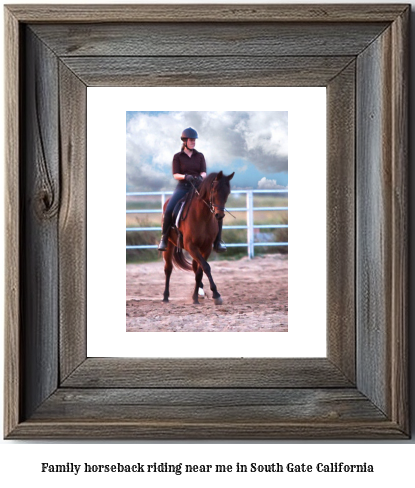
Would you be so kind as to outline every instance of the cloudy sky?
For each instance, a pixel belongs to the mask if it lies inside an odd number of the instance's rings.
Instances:
[[[288,112],[208,112],[182,111],[180,112],[127,112],[126,123],[126,145],[127,191],[156,191],[173,189],[176,183],[172,176],[172,163],[173,155],[181,150],[180,136],[183,129],[190,126],[196,129],[199,135],[195,148],[204,154],[207,164],[207,173],[222,170],[227,174],[235,171],[235,176],[232,182],[232,188],[255,188],[270,189],[288,186]]]

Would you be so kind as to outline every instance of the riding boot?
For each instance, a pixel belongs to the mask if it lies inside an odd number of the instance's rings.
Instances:
[[[158,247],[158,251],[166,251],[168,242],[168,234],[166,233],[167,234],[162,234],[160,242]]]
[[[218,233],[214,242],[214,248],[217,253],[221,253],[226,251],[227,249],[226,245],[225,244],[221,239],[222,232],[223,220],[219,220],[221,221],[218,221],[219,228]]]
[[[163,217],[162,236],[158,247],[158,251],[166,251],[168,242],[168,237],[171,225],[171,220],[172,220],[170,215],[165,214]]]

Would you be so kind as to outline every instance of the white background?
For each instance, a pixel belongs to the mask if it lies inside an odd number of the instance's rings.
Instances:
[[[212,88],[180,88],[88,88],[87,127],[88,146],[87,195],[87,235],[88,357],[326,357],[326,222],[325,218],[326,174],[325,88]],[[288,333],[162,333],[125,333],[125,128],[126,110],[179,110],[185,93],[192,101],[192,110],[203,111],[288,111],[289,167],[289,298]],[[226,305],[226,290],[221,294]],[[313,324],[309,323],[312,310]],[[204,153],[208,162],[210,154]],[[163,262],[159,270],[163,274]]]
[[[321,486],[348,486],[352,483],[357,486],[371,483],[395,485],[406,482],[409,486],[414,483],[413,462],[415,455],[414,442],[398,443],[367,442],[353,443],[342,442],[324,443],[292,442],[235,443],[144,443],[44,442],[0,441],[0,482],[12,483],[18,486],[73,486],[74,482],[79,486],[89,486],[95,482],[122,482],[124,486],[156,486],[160,485],[179,486],[210,486],[214,483],[220,486],[227,486],[237,482],[242,486],[251,486],[254,482],[266,487],[275,486],[280,482],[317,483]],[[217,475],[193,475],[183,476],[167,475],[139,477],[130,475],[100,475],[76,477],[72,474],[41,474],[40,462],[63,464],[67,462],[82,463],[122,463],[184,462],[190,464],[215,463],[232,464],[238,461],[247,464],[252,462],[265,463],[285,462],[307,463],[324,462],[373,463],[376,473],[359,475],[315,474],[251,474],[239,478],[237,474]],[[412,39],[411,63],[415,65],[414,43]],[[411,94],[414,94],[414,70],[412,66],[412,77]],[[413,220],[412,215],[410,238],[414,243]],[[411,100],[411,123],[414,119],[414,106]],[[414,176],[412,171],[410,185],[415,190]],[[410,165],[414,164],[414,152],[412,147]],[[2,307],[4,292],[0,289],[0,303]],[[387,3],[367,0],[364,3]],[[331,0],[322,3],[344,3]],[[0,219],[4,216],[3,208],[0,209]],[[410,303],[415,303],[412,290]],[[104,0],[89,3],[109,3]],[[411,350],[415,349],[412,335]],[[0,362],[1,374],[3,378],[2,362]],[[241,0],[231,3],[246,3]],[[3,145],[3,130],[0,134]],[[0,354],[4,345],[0,343]],[[6,3],[20,3],[13,0]],[[412,358],[412,372],[415,363]],[[412,406],[415,401],[412,393]],[[1,250],[4,244],[0,240]],[[163,3],[174,3],[164,0]],[[307,3],[303,0],[296,3]],[[0,199],[2,208],[4,202]],[[411,269],[411,283],[413,274]],[[415,4],[411,1],[414,10]]]

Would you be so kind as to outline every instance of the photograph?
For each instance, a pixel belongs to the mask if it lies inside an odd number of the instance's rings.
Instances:
[[[126,326],[128,332],[288,332],[288,111],[127,111],[126,116]]]
[[[74,445],[73,457],[55,448],[47,455],[4,457],[8,461],[30,460],[19,468],[42,486],[57,482],[47,467],[66,466],[71,471],[103,474],[92,466],[153,466],[144,481],[172,465],[190,466],[188,483],[211,483],[207,466],[214,465],[219,475],[249,473],[258,478],[241,481],[263,483],[262,475],[277,473],[322,477],[350,466],[363,466],[380,479],[394,479],[401,468],[395,460],[389,468],[368,449],[319,452],[306,443],[406,443],[411,438],[413,339],[410,333],[409,208],[412,181],[408,179],[409,145],[409,5],[327,5],[323,8],[294,5],[225,6],[132,4],[93,9],[83,5],[5,7],[5,231],[4,438],[11,443],[57,442],[154,442],[240,443],[240,450],[212,448],[213,458],[192,458],[198,453],[161,452],[110,449],[105,457],[87,447],[83,453]],[[287,324],[283,335],[256,329],[249,334],[231,334],[246,321],[253,327],[257,318],[261,326]],[[295,444],[262,454],[243,443],[284,443],[305,443],[303,452]],[[127,319],[146,328],[147,334],[129,334]],[[288,167],[290,184],[290,235],[288,241]],[[285,295],[277,288],[288,277]],[[308,352],[311,343],[318,343],[318,351]],[[126,279],[128,267],[139,271]]]

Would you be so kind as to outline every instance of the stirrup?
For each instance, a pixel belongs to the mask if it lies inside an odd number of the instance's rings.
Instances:
[[[166,251],[167,247],[167,241],[168,239],[167,234],[163,234],[162,236],[157,250],[160,251]]]
[[[227,250],[227,248],[225,244],[221,239],[220,241],[216,242],[214,246],[215,251],[218,253],[226,252]]]

